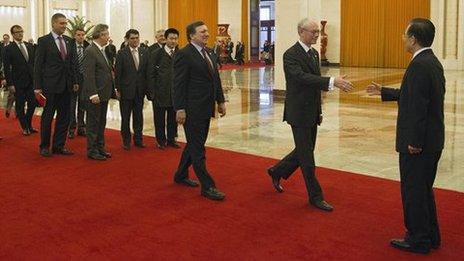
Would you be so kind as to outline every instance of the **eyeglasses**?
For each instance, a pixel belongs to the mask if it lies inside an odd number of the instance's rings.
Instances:
[[[320,30],[310,30],[303,28],[301,29],[304,31],[309,32],[313,34],[320,34]]]

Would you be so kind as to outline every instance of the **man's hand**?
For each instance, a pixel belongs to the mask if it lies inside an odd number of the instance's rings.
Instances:
[[[94,104],[99,104],[100,102],[100,100],[98,96],[95,96],[91,98],[91,102]]]
[[[353,84],[349,81],[345,79],[347,76],[348,75],[343,75],[343,76],[335,78],[334,81],[334,86],[345,92],[349,92],[353,90]]]
[[[1,86],[5,86],[6,84],[6,80],[4,79],[2,80],[1,81]]]
[[[367,86],[367,88],[366,90],[368,94],[372,96],[375,95],[381,95],[381,87],[382,89],[381,85],[375,82],[371,82],[371,84]]]
[[[12,85],[8,87],[10,93],[14,94],[16,90],[15,91],[15,87],[16,86]]]
[[[182,125],[183,124],[185,123],[186,118],[186,114],[185,110],[178,110],[176,113],[176,119],[177,123]]]
[[[408,145],[408,149],[410,154],[415,155],[420,154],[422,152],[422,148],[416,148],[410,145]]]
[[[74,92],[78,92],[79,88],[79,85],[78,84],[74,84],[73,86],[73,90]]]
[[[226,114],[226,108],[225,103],[221,103],[219,104],[218,105],[218,111],[220,115],[220,117],[224,117]]]
[[[35,89],[34,92],[36,95],[42,94],[42,89]]]

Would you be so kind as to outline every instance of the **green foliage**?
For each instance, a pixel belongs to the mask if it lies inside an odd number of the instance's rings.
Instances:
[[[70,35],[72,37],[73,37],[76,30],[76,29],[80,28],[84,29],[87,41],[91,38],[91,30],[92,30],[94,26],[93,24],[92,26],[90,21],[85,19],[85,17],[82,17],[78,15],[69,19],[68,20],[68,26],[66,30]]]

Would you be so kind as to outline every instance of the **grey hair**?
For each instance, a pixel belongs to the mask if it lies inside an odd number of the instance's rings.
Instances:
[[[103,24],[97,24],[94,28],[94,29],[92,33],[92,39],[98,39],[103,31],[107,31],[109,27],[107,26],[109,25]]]
[[[157,34],[163,34],[164,36],[165,30],[166,29],[159,29],[161,30],[157,30],[156,33]]]
[[[298,23],[297,28],[298,32],[305,27],[306,27],[313,23],[318,24],[316,21],[308,18],[305,18],[301,20]]]

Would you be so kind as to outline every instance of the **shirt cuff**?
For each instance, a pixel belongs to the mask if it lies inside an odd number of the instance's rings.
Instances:
[[[330,79],[328,89],[329,91],[333,91],[335,89],[334,86],[335,77],[330,77]]]
[[[96,94],[89,97],[90,101],[91,100],[96,97],[99,97],[98,94]]]

